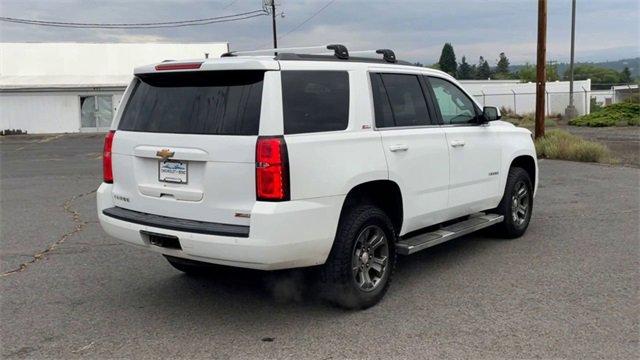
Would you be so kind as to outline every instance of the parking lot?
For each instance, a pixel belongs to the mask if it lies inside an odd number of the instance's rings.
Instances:
[[[507,241],[477,233],[400,260],[391,289],[381,304],[362,312],[347,312],[319,302],[299,271],[271,273],[231,270],[205,277],[189,277],[171,268],[161,256],[121,244],[104,234],[96,220],[94,191],[100,183],[102,135],[8,136],[0,139],[1,240],[0,245],[0,337],[2,358],[319,358],[538,358],[639,358],[640,203],[640,169],[546,160],[540,161],[541,178],[530,229],[523,238]]]

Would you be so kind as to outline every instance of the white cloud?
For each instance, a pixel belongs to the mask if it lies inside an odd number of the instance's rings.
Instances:
[[[469,62],[475,63],[480,55],[493,62],[503,50],[514,64],[534,61],[536,49],[536,2],[531,0],[411,0],[386,1],[380,0],[338,0],[317,16],[294,32],[280,40],[281,46],[306,46],[336,42],[348,44],[352,49],[393,48],[400,58],[427,63],[436,62],[444,42],[452,42],[459,60],[465,54]],[[53,1],[41,0],[2,0],[2,15],[8,16],[56,20],[95,22],[129,22],[178,20],[206,17],[252,10],[260,7],[260,0],[241,0],[224,9],[232,0],[205,1],[187,0],[120,0],[116,1],[78,0]],[[10,41],[172,42],[229,41],[232,49],[247,49],[271,46],[271,19],[266,16],[245,21],[187,28],[146,30],[87,30],[29,27],[24,25],[0,23],[0,41]],[[639,2],[635,0],[578,1],[577,42],[576,52],[578,60],[598,60],[637,56],[639,52]],[[554,0],[549,3],[548,58],[563,61],[569,58],[570,10],[571,0]],[[281,10],[287,16],[278,19],[279,35],[285,34],[326,4],[326,0],[281,0]]]

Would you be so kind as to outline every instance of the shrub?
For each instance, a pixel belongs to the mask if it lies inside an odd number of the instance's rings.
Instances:
[[[603,109],[603,106],[599,103],[597,102],[595,97],[592,97],[590,100],[590,112],[593,113],[597,112]]]
[[[554,129],[547,132],[544,137],[540,138],[535,141],[536,150],[538,157],[543,158],[587,162],[612,163],[614,160],[609,149],[604,145],[594,142],[586,140],[580,137],[558,129]]]
[[[640,125],[640,104],[632,102],[620,102],[622,103],[613,104],[605,107],[599,111],[570,120],[568,125],[597,127],[616,126],[622,126],[627,125],[632,126],[636,126]]]

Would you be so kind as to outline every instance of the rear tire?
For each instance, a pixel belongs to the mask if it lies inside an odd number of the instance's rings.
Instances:
[[[358,205],[346,210],[340,221],[333,246],[327,261],[320,271],[324,297],[338,306],[349,309],[364,309],[375,305],[383,298],[389,287],[396,261],[395,242],[395,232],[389,217],[378,207],[371,205]]]
[[[509,171],[503,197],[499,205],[493,212],[504,216],[504,221],[496,225],[493,229],[496,235],[506,238],[516,238],[521,236],[526,232],[531,218],[533,207],[533,189],[532,182],[528,174],[524,169],[517,167],[513,167]]]

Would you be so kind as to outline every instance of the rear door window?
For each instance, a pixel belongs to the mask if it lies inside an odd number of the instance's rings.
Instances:
[[[199,72],[184,72],[141,74],[137,79],[119,124],[118,130],[147,132],[193,134],[230,135],[258,135],[264,71],[201,71]]]
[[[429,112],[425,96],[418,76],[409,74],[372,74],[373,95],[376,120],[376,127],[390,127],[392,126],[401,127],[432,125],[432,121]]]
[[[347,71],[281,71],[284,125],[284,134],[292,134],[346,130],[348,125],[349,103],[349,80]]]

